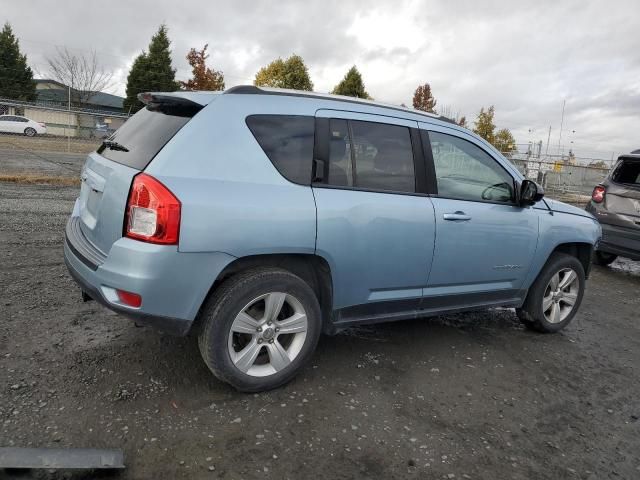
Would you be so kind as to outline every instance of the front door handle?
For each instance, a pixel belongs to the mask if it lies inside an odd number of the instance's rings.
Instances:
[[[468,215],[461,211],[457,211],[453,213],[447,213],[443,214],[443,218],[444,220],[453,221],[467,221],[471,220],[471,216]]]

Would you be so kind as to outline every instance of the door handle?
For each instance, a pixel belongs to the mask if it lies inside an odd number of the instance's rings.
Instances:
[[[453,221],[467,221],[471,220],[471,216],[468,215],[461,211],[457,211],[453,213],[447,213],[443,214],[443,218],[444,220]]]

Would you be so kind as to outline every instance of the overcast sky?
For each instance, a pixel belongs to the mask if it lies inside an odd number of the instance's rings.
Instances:
[[[227,86],[250,83],[258,69],[278,56],[301,55],[307,63],[316,91],[327,92],[342,78],[348,68],[355,64],[362,73],[368,91],[376,100],[410,105],[415,87],[429,81],[439,106],[474,119],[481,106],[495,105],[497,126],[511,129],[519,144],[542,140],[545,151],[549,126],[552,126],[549,154],[558,152],[562,103],[567,100],[562,138],[565,154],[571,146],[578,155],[606,158],[640,147],[640,1],[489,1],[485,0],[413,1],[282,0],[271,2],[188,0],[85,1],[0,0],[0,22],[10,21],[31,66],[42,76],[47,75],[45,58],[55,52],[55,46],[65,46],[80,53],[95,49],[104,65],[114,72],[115,84],[111,93],[124,94],[126,75],[134,57],[147,47],[151,36],[162,22],[168,25],[178,79],[186,79],[191,73],[184,57],[189,49],[209,44],[211,66],[224,72]]]

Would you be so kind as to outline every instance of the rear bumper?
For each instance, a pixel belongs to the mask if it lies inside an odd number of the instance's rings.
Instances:
[[[77,223],[77,217],[71,217],[67,226],[64,250],[64,259],[71,275],[85,293],[97,301],[111,309],[144,324],[174,335],[184,335],[188,333],[195,318],[213,283],[219,274],[235,257],[223,253],[189,253],[179,252],[175,246],[154,245],[126,238],[119,239],[112,246],[108,255],[102,257],[84,236],[79,228],[73,228],[73,223]],[[130,307],[119,302],[114,289],[119,289],[139,294],[142,298],[142,305],[138,308]]]
[[[618,255],[635,260],[640,260],[640,228],[636,229],[627,228],[601,223],[603,235],[601,240],[598,246],[598,250],[601,251]]]

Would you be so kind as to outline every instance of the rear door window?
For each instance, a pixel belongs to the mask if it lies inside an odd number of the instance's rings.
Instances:
[[[355,160],[356,186],[365,189],[384,190],[411,193],[415,193],[415,179],[413,153],[409,128],[401,126],[361,121],[351,121],[353,149]]]
[[[151,110],[144,108],[131,117],[98,148],[98,153],[107,158],[118,163],[140,170],[144,169],[171,138],[190,120],[192,116],[176,115],[169,114],[170,110]]]
[[[330,130],[329,147],[329,167],[327,183],[336,186],[345,186],[350,187],[354,186],[353,179],[353,166],[351,150],[351,143],[348,125],[347,121],[343,119],[331,119],[329,125]]]
[[[314,117],[308,116],[286,115],[252,115],[246,118],[247,125],[260,146],[277,170],[289,181],[300,184],[307,185],[311,184],[311,175],[313,155],[315,121]]]
[[[640,186],[640,160],[636,161],[631,161],[627,160],[622,162],[616,169],[612,177],[612,180],[617,183],[628,184],[638,186]]]
[[[413,152],[409,127],[367,121],[336,119],[330,119],[329,160],[329,174],[326,184],[339,187],[352,187],[371,190],[407,193],[414,193],[416,189]]]

